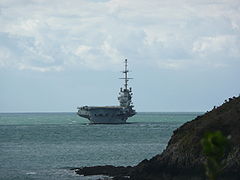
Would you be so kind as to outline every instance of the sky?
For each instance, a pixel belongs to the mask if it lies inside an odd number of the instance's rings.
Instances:
[[[4,0],[0,0],[0,112],[75,112],[77,106],[90,105],[118,105],[117,99],[119,88],[123,85],[123,81],[117,78],[124,76],[120,72],[123,68],[124,59],[128,59],[130,72],[130,76],[134,78],[129,83],[133,90],[133,102],[137,112],[195,112],[212,110],[213,106],[218,106],[230,97],[240,95],[240,0],[234,0],[129,0]]]

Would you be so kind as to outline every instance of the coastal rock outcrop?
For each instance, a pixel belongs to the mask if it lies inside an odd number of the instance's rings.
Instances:
[[[226,136],[230,137],[231,149],[223,160],[225,163],[222,176],[228,179],[240,179],[240,97],[230,99],[221,106],[210,111],[201,116],[199,116],[193,120],[186,123],[174,131],[172,136],[165,150],[161,154],[156,156],[149,160],[144,160],[135,167],[135,170],[131,177],[134,179],[157,179],[163,176],[169,176],[176,177],[173,179],[178,179],[178,177],[184,177],[189,176],[200,179],[204,179],[204,165],[205,157],[202,152],[200,141],[204,134],[208,132],[213,132],[219,130]]]
[[[165,150],[161,153],[149,160],[144,160],[134,167],[127,167],[119,169],[116,167],[111,169],[111,173],[108,173],[107,169],[102,166],[102,169],[95,172],[96,168],[92,167],[86,167],[84,171],[77,170],[75,171],[79,174],[88,175],[83,172],[87,170],[92,172],[90,174],[103,174],[112,176],[116,179],[142,179],[146,180],[163,179],[169,180],[170,179],[176,180],[181,179],[205,179],[204,166],[204,162],[206,159],[202,152],[202,148],[200,142],[201,139],[206,132],[213,132],[219,130],[226,136],[230,138],[230,142],[231,146],[229,151],[226,155],[223,160],[225,164],[220,179],[230,179],[234,180],[240,179],[240,96],[231,98],[218,108],[214,107],[211,111],[199,116],[193,120],[184,124],[173,132],[173,134]],[[113,170],[116,173],[112,173]]]

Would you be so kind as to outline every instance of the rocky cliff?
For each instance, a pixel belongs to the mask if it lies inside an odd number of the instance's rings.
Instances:
[[[172,136],[165,150],[160,154],[149,160],[144,160],[134,167],[128,167],[119,169],[116,167],[111,167],[111,173],[107,170],[109,166],[98,167],[98,172],[94,173],[94,167],[89,168],[85,167],[85,168],[76,170],[77,173],[85,175],[93,174],[103,174],[115,176],[115,179],[153,179],[167,179],[165,180],[174,179],[205,179],[204,174],[204,168],[203,164],[206,159],[202,152],[202,148],[200,142],[201,139],[206,132],[212,132],[218,130],[220,130],[224,135],[229,137],[231,146],[229,151],[226,155],[223,160],[225,163],[220,179],[240,179],[240,97],[231,98],[219,107],[215,107],[210,111],[201,116],[198,117],[191,121],[186,123],[174,131]]]

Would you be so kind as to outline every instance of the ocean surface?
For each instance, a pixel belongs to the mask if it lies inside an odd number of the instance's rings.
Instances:
[[[148,159],[163,151],[174,130],[184,123],[193,119],[203,113],[139,113],[128,120],[128,124],[114,125],[92,125],[88,124],[88,120],[82,118],[73,113],[0,113],[0,180],[7,180],[75,180],[96,179],[96,176],[83,177],[75,174],[70,168],[76,167],[100,165],[113,165],[120,166],[135,165],[144,159]]]

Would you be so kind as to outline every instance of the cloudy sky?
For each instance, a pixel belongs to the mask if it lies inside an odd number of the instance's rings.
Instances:
[[[204,111],[209,110],[215,105],[219,105],[229,97],[240,94],[240,0],[234,0],[129,0],[0,0],[0,112],[76,111],[76,106],[87,105],[116,105],[118,92],[123,83],[119,79],[125,58],[129,59],[129,67],[132,71],[131,75],[134,79],[129,83],[133,87],[134,95],[133,100],[137,111]]]

